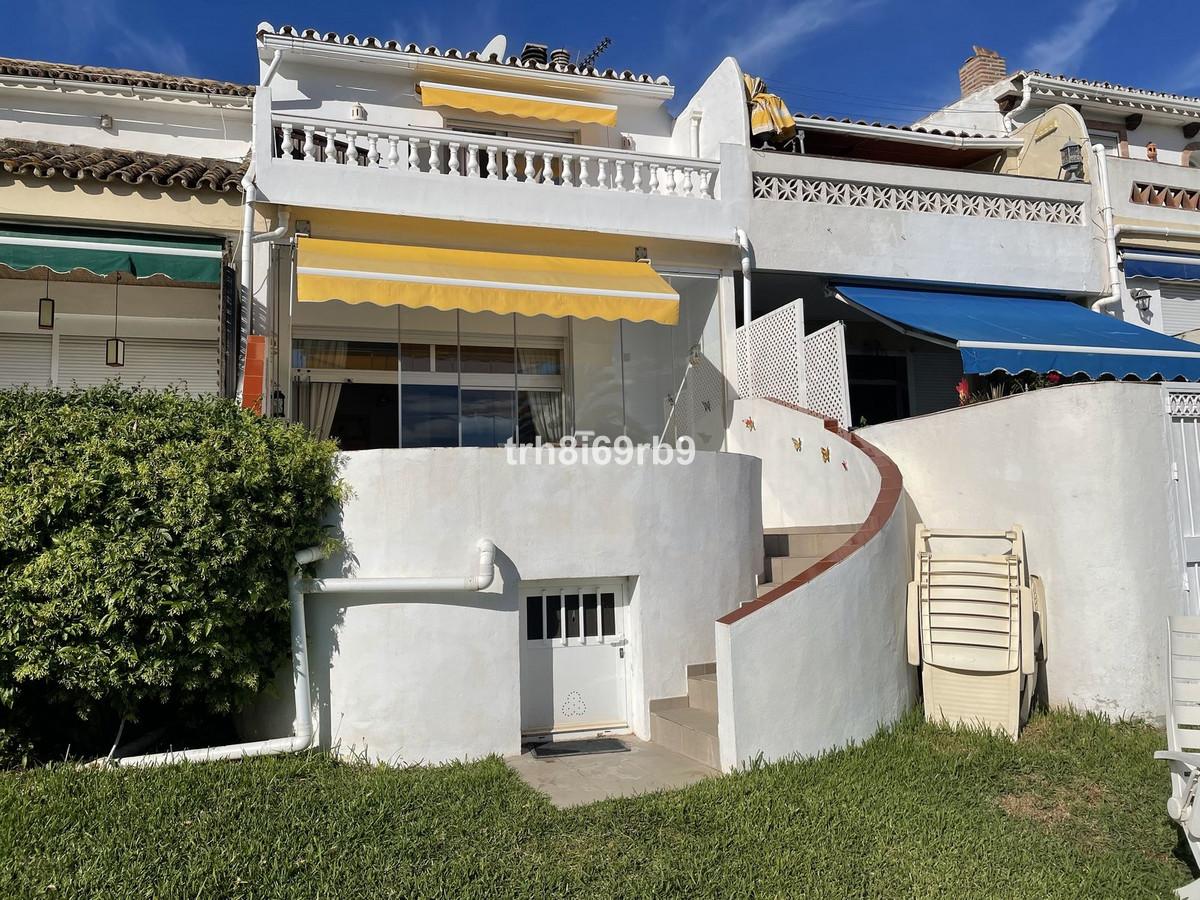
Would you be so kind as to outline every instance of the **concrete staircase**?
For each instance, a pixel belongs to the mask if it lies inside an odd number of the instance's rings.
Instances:
[[[687,666],[687,695],[650,701],[651,740],[667,749],[688,757],[714,769],[720,769],[718,730],[716,665],[712,662]],[[846,542],[860,527],[855,524],[821,526],[804,526],[769,529],[764,532],[765,580],[757,587],[759,596],[796,576]]]
[[[764,529],[765,572],[757,590],[758,597],[799,574],[846,542],[858,529],[859,525],[804,526]]]
[[[717,683],[715,662],[687,666],[687,696],[651,700],[650,705],[651,737],[653,741],[672,751],[688,757],[714,769],[721,769],[717,731]]]

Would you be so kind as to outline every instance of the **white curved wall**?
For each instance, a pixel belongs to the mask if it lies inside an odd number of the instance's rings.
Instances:
[[[860,434],[888,454],[900,468],[918,520],[940,528],[1002,529],[1015,523],[1024,526],[1030,570],[1045,579],[1049,643],[1047,673],[1050,702],[1113,714],[1160,715],[1164,712],[1164,617],[1179,611],[1182,566],[1175,531],[1168,436],[1161,385],[1102,382],[1052,388],[861,430]]]
[[[482,593],[309,597],[307,622],[321,745],[366,751],[371,759],[413,763],[516,753],[520,746],[519,581],[541,579],[628,577],[635,583],[630,606],[631,726],[640,737],[649,738],[648,699],[686,693],[686,665],[714,659],[713,620],[752,595],[762,555],[758,460],[726,453],[698,453],[692,465],[509,465],[504,450],[494,449],[369,450],[344,454],[344,476],[354,489],[339,522],[349,545],[348,559],[323,563],[322,575],[339,575],[350,565],[359,577],[465,575],[473,569],[477,539],[489,536],[497,545],[497,580]],[[254,712],[254,733],[286,734],[293,710],[287,692]]]
[[[906,510],[899,502],[881,531],[850,556],[787,595],[774,600],[733,623],[717,625],[719,731],[722,767],[729,769],[752,761],[761,754],[765,760],[814,755],[872,736],[880,726],[894,721],[915,703],[915,673],[907,666],[904,629],[906,590],[909,572]]]
[[[870,512],[880,486],[879,471],[868,457],[849,443],[826,429],[823,419],[765,399],[739,399],[734,404],[727,445],[729,451],[756,456],[762,460],[762,515],[764,528],[861,523]],[[823,461],[822,448],[830,449],[830,462]],[[795,440],[801,441],[801,449],[796,451]]]

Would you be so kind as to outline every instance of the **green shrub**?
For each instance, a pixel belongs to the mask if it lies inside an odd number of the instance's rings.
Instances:
[[[328,541],[321,517],[342,498],[334,444],[313,439],[303,427],[259,417],[219,398],[195,399],[174,391],[127,390],[113,386],[69,391],[0,391],[0,752],[69,741],[79,750],[102,728],[109,738],[121,717],[136,720],[145,709],[168,708],[180,714],[227,713],[266,684],[289,650],[287,562],[298,548]]]

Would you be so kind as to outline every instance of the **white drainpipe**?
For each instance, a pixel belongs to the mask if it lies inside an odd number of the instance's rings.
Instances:
[[[751,267],[752,261],[750,244],[746,232],[738,227],[735,232],[737,244],[741,252],[741,265],[743,281],[743,326],[747,328],[747,338],[745,346],[746,358],[746,383],[743,387],[748,397],[753,395],[752,360],[750,343],[748,338],[751,319]]]
[[[243,216],[241,246],[240,289],[246,304],[242,325],[247,338],[251,333],[253,322],[253,253],[252,244],[260,240],[255,238],[253,230],[254,204],[257,200],[257,189],[254,181],[256,165],[253,141],[257,133],[257,104],[252,113],[251,147],[249,164],[241,182],[243,190]],[[282,51],[276,50],[259,87],[268,87],[282,61]],[[261,239],[272,239],[268,236],[260,236]],[[239,385],[238,395],[240,400],[241,389]],[[283,221],[286,230],[286,217]]]
[[[1009,133],[1013,132],[1016,128],[1014,117],[1025,110],[1031,102],[1032,88],[1028,75],[1024,80],[1022,98],[1019,104],[1012,110],[1004,116],[1003,121],[1005,131]]]
[[[1102,144],[1095,144],[1091,146],[1094,162],[1095,176],[1100,196],[1102,219],[1105,236],[1105,245],[1108,264],[1108,294],[1097,299],[1091,306],[1092,311],[1103,312],[1116,305],[1120,304],[1122,296],[1121,286],[1123,282],[1117,246],[1117,231],[1114,225],[1114,215],[1107,169],[1107,157],[1105,149]]]
[[[324,550],[315,546],[295,554],[296,570],[289,582],[294,693],[296,713],[291,737],[181,751],[99,760],[94,765],[108,764],[137,767],[147,767],[184,762],[198,762],[290,753],[309,749],[315,742],[303,596],[310,593],[381,593],[483,591],[493,583],[495,575],[495,546],[491,540],[483,539],[478,542],[478,560],[475,574],[462,577],[420,578],[351,578],[305,579],[299,572],[300,567],[324,558]]]

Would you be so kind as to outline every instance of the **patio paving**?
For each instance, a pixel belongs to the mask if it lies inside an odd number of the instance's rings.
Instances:
[[[539,760],[526,750],[519,756],[506,759],[506,763],[530,786],[547,796],[556,807],[563,808],[586,804],[614,797],[627,797],[654,791],[680,788],[719,774],[716,770],[653,743],[642,741],[632,736],[620,736],[619,740],[630,748],[628,752],[608,753]]]

